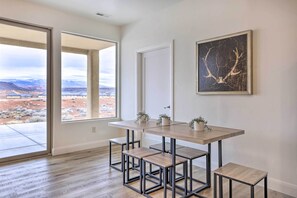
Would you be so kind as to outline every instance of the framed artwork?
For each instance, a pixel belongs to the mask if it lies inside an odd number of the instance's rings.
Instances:
[[[196,85],[198,94],[252,94],[252,31],[251,30],[224,36],[206,40],[196,42],[197,62],[197,80]]]

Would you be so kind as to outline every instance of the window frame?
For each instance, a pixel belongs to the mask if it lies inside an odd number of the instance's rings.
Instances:
[[[62,31],[60,34],[61,42],[62,40],[62,34],[68,34],[70,35],[83,37],[85,38],[98,40],[113,43],[116,49],[115,50],[115,86],[116,84],[115,91],[115,95],[116,93],[115,100],[115,117],[97,118],[89,118],[74,120],[62,120],[62,79],[62,54],[63,52],[70,53],[74,53],[67,51],[63,51],[62,43],[60,43],[60,48],[61,46],[60,53],[60,69],[61,73],[60,78],[61,82],[60,89],[61,92],[60,97],[60,103],[61,101],[60,107],[61,123],[64,124],[70,123],[85,122],[100,121],[119,120],[120,118],[120,108],[121,110],[120,103],[120,68],[119,66],[120,42],[118,41],[107,39],[86,35],[66,31]],[[85,56],[85,53],[79,53],[77,50],[76,54],[84,54]],[[90,76],[87,75],[87,81]],[[84,51],[84,49],[81,50]],[[98,74],[99,76],[99,71]],[[100,80],[100,75],[99,78]]]
[[[49,155],[52,153],[53,137],[53,100],[52,95],[53,97],[53,84],[52,86],[53,78],[53,70],[52,72],[53,64],[53,28],[49,26],[45,26],[37,24],[26,22],[0,17],[0,23],[17,27],[45,32],[46,34],[46,52],[47,56],[46,67],[46,94],[47,92],[46,99],[46,137],[47,135],[46,142],[47,146],[45,151],[35,152],[13,156],[5,158],[0,159],[0,163],[3,162],[15,160],[25,159],[30,157],[34,157],[44,155]]]

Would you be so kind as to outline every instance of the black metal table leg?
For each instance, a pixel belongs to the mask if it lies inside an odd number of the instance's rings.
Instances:
[[[208,153],[206,157],[207,161],[206,174],[207,174],[206,176],[207,180],[207,184],[210,188],[211,184],[211,145],[209,142],[208,147]]]
[[[126,150],[129,150],[129,129],[127,129],[126,132]],[[126,160],[127,170],[127,183],[129,180],[129,157],[128,155]]]
[[[143,191],[142,182],[143,184],[142,180],[143,182],[143,176],[142,169],[143,171],[142,164],[141,160],[139,160],[140,170],[139,168],[140,172],[140,189],[139,187],[141,194]]]
[[[168,176],[167,175],[168,171],[167,168],[163,168],[164,174],[164,181],[163,179],[164,183],[164,198],[167,198],[167,180]]]
[[[192,166],[192,159],[190,159],[190,165],[189,163],[190,171],[189,169],[190,174],[189,172],[190,178],[190,192],[194,191],[193,190],[193,183],[192,178],[193,180]]]
[[[267,175],[264,179],[264,198],[267,198],[268,197],[268,193],[267,190],[268,192],[267,187]]]
[[[218,166],[221,167],[222,167],[222,142],[220,139],[218,142]],[[220,197],[223,197],[223,180],[222,176],[219,176],[219,193]]]
[[[125,183],[125,156],[122,152],[121,155],[122,160],[121,163],[122,161],[121,166],[122,164],[121,168],[122,166],[123,180],[123,186]]]
[[[183,165],[183,173],[185,177],[184,178],[185,193],[184,195],[186,198],[188,191],[188,187],[187,189],[188,183],[187,184],[188,178],[188,167],[187,160]]]
[[[222,165],[222,142],[220,139],[218,142],[218,164],[220,168]]]
[[[145,161],[142,161],[142,167],[143,181],[143,189],[142,191],[145,195],[146,191],[146,165]]]
[[[165,153],[165,136],[162,136],[162,152]],[[169,172],[169,178],[170,178],[171,178],[171,172],[169,169],[170,174]],[[168,176],[166,177],[163,178],[167,180],[168,180]],[[171,184],[171,183],[170,179],[169,179],[169,184]]]
[[[213,192],[213,197],[216,198],[217,198],[217,176],[214,172],[214,182],[213,187],[214,185]]]
[[[254,198],[254,186],[251,186],[251,198]]]
[[[112,151],[111,141],[109,141],[109,166],[111,166],[112,162],[111,163]]]
[[[162,152],[165,152],[165,138],[166,137],[162,136]]]
[[[176,139],[172,138],[170,140],[171,151],[172,157],[172,165],[173,165],[171,173],[172,174],[171,178],[172,184],[172,198],[175,198],[175,181],[176,165]]]
[[[229,198],[232,198],[232,181],[233,180],[229,179]]]
[[[134,145],[135,135],[134,130],[132,130],[132,149],[134,149]],[[133,157],[132,160],[132,167],[135,168],[134,159]]]

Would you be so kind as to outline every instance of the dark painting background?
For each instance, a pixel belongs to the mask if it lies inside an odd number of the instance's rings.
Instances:
[[[198,68],[199,72],[198,81],[198,90],[199,92],[234,91],[247,91],[247,34],[232,37],[219,40],[198,44]],[[212,48],[209,54],[207,59],[208,67],[211,72],[217,79],[220,77],[224,78],[231,70],[236,60],[235,55],[233,51],[237,46],[239,54],[243,53],[234,72],[240,71],[239,75],[230,76],[226,79],[224,83],[218,83],[215,79],[211,78],[206,78],[208,73],[203,60],[209,49]]]

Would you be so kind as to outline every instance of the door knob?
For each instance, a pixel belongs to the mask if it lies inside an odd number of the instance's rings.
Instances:
[[[164,109],[168,109],[166,108],[170,109],[170,105],[166,106],[165,105]]]

